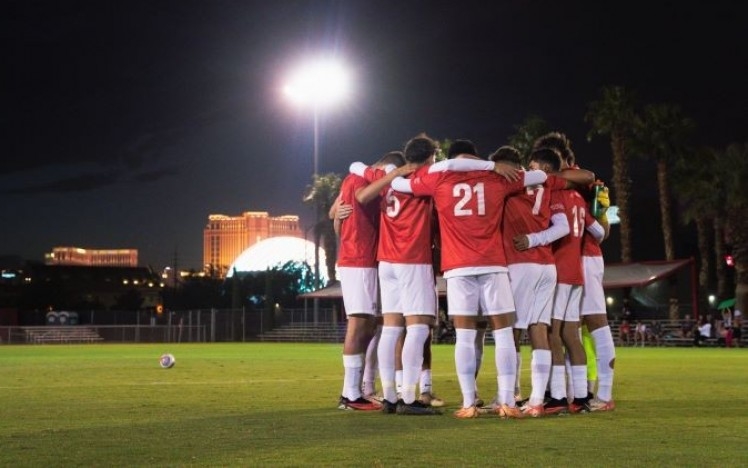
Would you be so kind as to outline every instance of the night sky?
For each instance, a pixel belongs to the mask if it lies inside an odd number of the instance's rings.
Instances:
[[[1,4],[0,27],[2,55],[2,156],[0,160],[0,255],[18,255],[37,262],[55,246],[140,249],[140,263],[158,268],[173,262],[176,251],[179,267],[202,267],[202,231],[210,213],[237,215],[244,211],[269,211],[272,215],[299,214],[308,226],[314,212],[300,202],[312,172],[312,112],[289,103],[280,90],[293,67],[309,56],[335,56],[348,65],[354,78],[354,96],[321,116],[320,172],[344,172],[354,159],[371,162],[423,130],[436,139],[471,138],[485,155],[504,143],[528,114],[537,114],[572,138],[580,163],[610,180],[609,144],[602,138],[586,142],[585,110],[603,85],[623,85],[637,92],[644,103],[675,102],[698,123],[694,143],[718,147],[747,140],[748,109],[748,30],[743,2],[644,2],[587,2],[571,7],[560,1],[233,1],[64,1],[6,0]],[[653,164],[632,159],[632,177],[635,187],[632,217],[635,260],[662,259]],[[687,235],[679,237],[678,257],[695,255],[694,244]]]

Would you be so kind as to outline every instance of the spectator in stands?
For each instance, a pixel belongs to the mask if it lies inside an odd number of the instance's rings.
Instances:
[[[654,343],[655,346],[659,346],[660,342],[663,337],[663,330],[660,321],[656,320],[653,321],[651,326],[648,330],[648,340]]]
[[[624,319],[621,323],[619,330],[619,345],[623,346],[624,345],[629,345],[631,338],[631,327],[628,320]]]
[[[626,321],[630,323],[631,322],[633,318],[631,310],[629,306],[629,302],[628,298],[624,298],[623,301],[621,312],[621,319]]]
[[[645,324],[637,319],[634,332],[634,346],[639,343],[642,348],[647,340],[647,328]]]
[[[729,348],[732,347],[733,335],[732,324],[733,320],[732,315],[732,310],[729,308],[727,308],[722,311],[722,330],[720,330],[720,335],[724,340],[724,345]]]
[[[690,338],[693,334],[695,325],[689,314],[686,314],[681,324],[680,328],[681,338]]]
[[[708,316],[701,318],[698,326],[694,332],[694,346],[700,346],[702,342],[706,341],[712,337],[712,325],[708,319]]]
[[[735,309],[733,313],[732,326],[732,337],[736,347],[741,347],[742,327],[742,313],[739,309]]]

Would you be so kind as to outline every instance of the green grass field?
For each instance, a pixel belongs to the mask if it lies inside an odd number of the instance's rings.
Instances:
[[[459,390],[454,371],[452,345],[434,346],[434,389],[449,404],[444,416],[416,417],[340,411],[335,408],[342,383],[341,344],[245,344],[157,345],[65,345],[0,347],[0,466],[302,466],[480,466],[740,466],[748,461],[748,349],[618,348],[615,391],[617,411],[526,420],[503,420],[488,416],[473,420],[455,420],[450,414],[459,402]],[[487,347],[479,388],[487,397],[494,389],[493,347]],[[168,371],[158,367],[158,355],[167,351],[176,355],[177,365]],[[523,388],[529,389],[529,349],[524,349]]]

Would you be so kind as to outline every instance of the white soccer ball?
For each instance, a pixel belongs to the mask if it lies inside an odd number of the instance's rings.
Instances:
[[[175,363],[175,358],[172,354],[168,353],[167,353],[160,356],[159,361],[160,366],[165,369],[168,369],[173,367]]]

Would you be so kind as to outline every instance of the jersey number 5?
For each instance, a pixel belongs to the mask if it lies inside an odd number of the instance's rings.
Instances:
[[[469,216],[473,215],[473,208],[464,208],[470,201],[475,193],[477,198],[476,202],[477,206],[477,215],[482,216],[486,214],[485,203],[484,182],[481,182],[472,187],[466,183],[459,183],[453,186],[453,196],[460,199],[454,207],[454,216],[458,217],[463,216]]]

